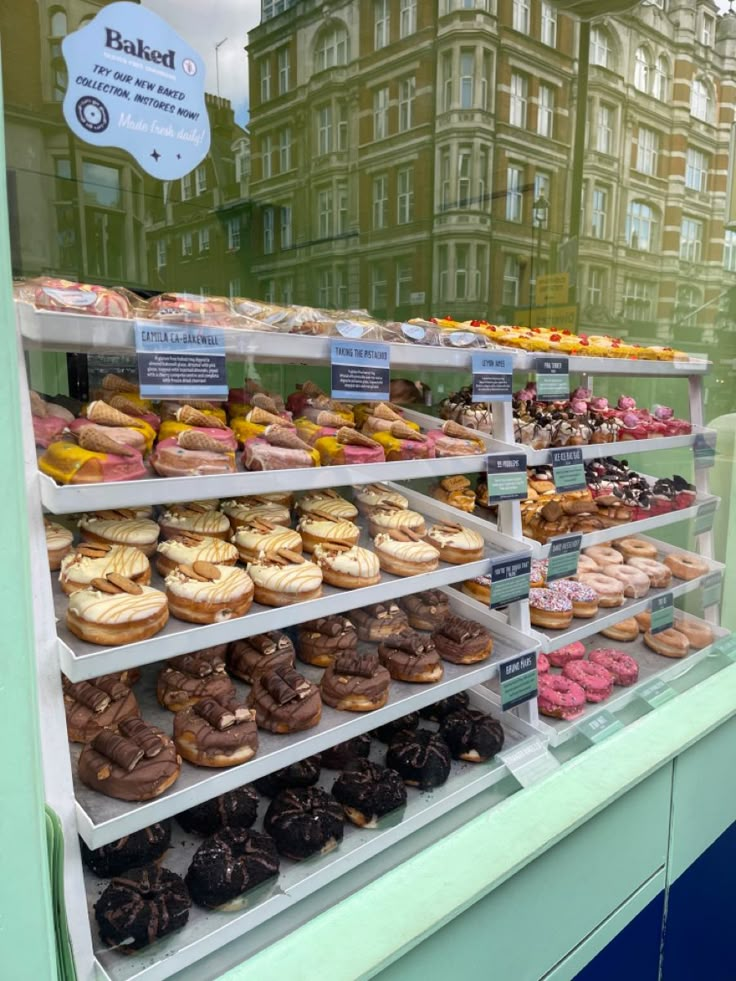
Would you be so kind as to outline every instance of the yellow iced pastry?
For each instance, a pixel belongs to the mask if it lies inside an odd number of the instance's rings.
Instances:
[[[146,475],[146,471],[139,453],[134,451],[128,456],[89,451],[71,442],[59,441],[50,444],[39,459],[38,464],[40,471],[61,484],[94,483],[137,479]]]

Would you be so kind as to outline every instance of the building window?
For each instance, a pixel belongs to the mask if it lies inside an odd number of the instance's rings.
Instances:
[[[490,199],[489,188],[489,160],[490,162],[489,150],[485,147],[481,147],[479,151],[479,183],[478,188],[479,194],[478,199],[480,207],[485,210]]]
[[[374,0],[374,49],[377,50],[384,48],[390,43],[390,11],[389,0]]]
[[[290,53],[288,45],[279,49],[277,53],[278,81],[278,86],[279,96],[288,92],[290,87]]]
[[[688,218],[683,218],[681,224],[680,247],[680,259],[692,263],[700,262],[702,257],[703,229],[703,222]]]
[[[167,243],[165,239],[158,239],[156,243],[156,257],[157,269],[159,270],[163,268],[167,265]]]
[[[416,32],[417,22],[417,4],[416,0],[401,0],[400,5],[400,38],[402,39]]]
[[[319,238],[324,239],[332,236],[333,218],[333,204],[332,191],[329,187],[318,190],[318,230]]]
[[[463,109],[469,109],[473,108],[474,90],[475,58],[475,53],[473,49],[462,49],[460,55],[460,107]]]
[[[329,308],[331,305],[333,278],[331,269],[323,269],[319,271],[318,290],[318,302],[321,307]]]
[[[315,50],[315,72],[319,72],[332,67],[346,64],[348,59],[348,38],[346,29],[341,26],[333,26],[325,29],[320,35]]]
[[[624,282],[623,307],[624,316],[628,319],[641,320],[650,320],[652,308],[652,295],[650,284],[644,280],[627,277]]]
[[[451,177],[450,179],[451,158],[449,149],[445,149],[441,152],[439,169],[440,177],[440,206],[441,210],[446,210],[451,206],[450,193]]]
[[[590,45],[590,63],[604,68],[613,69],[613,58],[610,38],[607,32],[603,28],[595,27],[591,30]]]
[[[677,292],[676,307],[676,314],[679,323],[695,327],[696,321],[695,311],[699,309],[702,305],[702,293],[695,287],[685,285],[679,287]]]
[[[186,232],[181,237],[181,249],[182,257],[187,258],[191,257],[193,253],[193,240],[191,232]]]
[[[239,296],[241,293],[241,285],[240,278],[234,278],[229,281],[228,292],[231,298]]]
[[[541,39],[544,44],[551,47],[556,47],[557,31],[557,9],[547,0],[542,0],[541,11]]]
[[[615,109],[609,105],[602,103],[598,106],[596,122],[596,135],[595,148],[598,152],[610,155],[614,153],[614,127]]]
[[[510,111],[509,120],[510,124],[518,127],[525,128],[527,123],[528,87],[528,82],[527,77],[519,73],[512,73],[511,78]]]
[[[260,80],[261,102],[265,102],[269,100],[271,96],[271,70],[270,59],[267,57],[260,61]]]
[[[603,296],[605,277],[605,270],[597,267],[590,267],[588,272],[587,293],[587,302],[589,306],[601,306],[603,302]]]
[[[449,299],[449,247],[446,245],[440,245],[438,249],[438,264],[439,300],[445,300]]]
[[[528,35],[529,31],[530,16],[529,11],[529,0],[512,0],[512,25],[513,29]]]
[[[651,70],[649,56],[644,48],[638,47],[635,53],[634,82],[635,89],[648,94],[650,88]]]
[[[348,198],[347,183],[343,182],[338,182],[337,187],[337,230],[338,234],[346,234],[348,230]]]
[[[453,70],[453,57],[452,52],[444,52],[441,61],[442,70],[441,74],[442,80],[442,110],[446,112],[450,110],[452,106],[454,73]]]
[[[385,139],[388,135],[388,115],[389,93],[388,87],[382,87],[374,92],[373,105],[374,140]]]
[[[290,306],[293,302],[294,286],[294,282],[293,277],[285,277],[281,286],[281,303],[286,306]]]
[[[197,195],[204,193],[207,189],[207,173],[205,165],[201,165],[196,168],[195,174],[196,186],[196,191]]]
[[[723,265],[725,270],[729,272],[736,272],[736,231],[725,230]]]
[[[274,208],[269,206],[263,209],[263,250],[264,254],[272,254],[274,251]]]
[[[262,176],[265,180],[272,176],[272,153],[273,149],[272,138],[270,134],[268,134],[262,137]]]
[[[706,122],[710,122],[712,118],[713,102],[709,87],[703,79],[695,79],[692,84],[690,112],[693,117]]]
[[[276,303],[276,281],[273,279],[269,279],[261,284],[261,290],[263,298],[266,303]]]
[[[234,163],[235,161],[235,181],[239,182],[248,178],[249,174],[249,162],[248,151],[245,146],[239,146],[235,154]]]
[[[193,195],[192,192],[192,175],[191,173],[184,175],[181,179],[181,200],[184,201],[191,199]]]
[[[521,168],[516,166],[509,166],[507,173],[506,214],[506,220],[513,222],[521,222],[522,218],[522,188],[523,172]]]
[[[292,169],[292,134],[291,127],[286,127],[280,131],[279,140],[279,162],[280,172],[284,173]]]
[[[686,169],[685,184],[687,188],[700,192],[705,192],[707,188],[707,181],[709,166],[708,156],[702,151],[690,147],[687,151],[686,160]]]
[[[373,178],[372,187],[372,197],[373,229],[377,230],[385,228],[388,222],[388,180],[386,175],[382,175]]]
[[[658,134],[647,128],[640,126],[639,128],[637,149],[636,168],[639,172],[653,176],[657,175]]]
[[[470,280],[468,264],[470,250],[468,245],[464,244],[457,244],[455,248],[455,299],[460,300],[469,299],[469,286]]]
[[[457,174],[457,190],[456,203],[458,207],[468,207],[471,200],[471,166],[473,153],[471,146],[459,147],[458,155]]]
[[[337,148],[340,152],[348,149],[348,125],[347,104],[344,102],[339,102],[337,108],[337,134],[338,144]]]
[[[319,108],[317,111],[318,153],[321,156],[331,152],[332,146],[332,110],[331,105],[327,104]]]
[[[343,310],[347,308],[348,304],[348,292],[345,266],[337,266],[335,269],[334,279],[335,283],[335,300],[337,308]]]
[[[599,187],[594,187],[592,195],[592,210],[591,233],[592,237],[596,239],[605,239],[606,235],[608,202],[608,193],[606,189]]]
[[[282,206],[280,209],[280,245],[282,250],[291,248],[292,244],[292,206]]]
[[[481,86],[480,99],[480,108],[488,112],[491,108],[491,94],[492,90],[491,85],[492,66],[491,55],[489,51],[484,50],[482,54],[480,86]]]
[[[666,57],[662,55],[658,57],[655,64],[653,80],[653,96],[660,101],[666,101],[668,96],[669,63]]]
[[[371,267],[371,304],[374,311],[384,311],[387,305],[388,295],[386,272],[386,268],[383,262],[373,263]]]
[[[396,307],[408,306],[410,302],[410,297],[413,280],[413,261],[411,257],[407,257],[398,260],[396,266]]]
[[[413,178],[414,174],[413,167],[408,167],[398,171],[397,178],[397,224],[406,224],[413,221],[414,213],[414,185]]]
[[[518,308],[520,285],[520,266],[517,256],[507,255],[504,262],[502,304],[506,307]]]
[[[238,218],[232,218],[227,221],[226,230],[227,228],[227,246],[229,251],[237,251],[240,247],[240,223]]]
[[[198,250],[200,254],[209,252],[210,248],[210,232],[208,227],[205,227],[198,230]]]
[[[411,128],[413,124],[413,109],[416,87],[416,80],[413,75],[400,81],[399,86],[399,131],[402,132]]]
[[[535,174],[534,181],[534,192],[533,223],[534,227],[543,228],[547,229],[549,222],[549,208],[551,200],[551,175],[545,172],[539,171]],[[545,203],[546,207],[541,205],[541,201]],[[537,202],[540,202],[540,206],[536,206]]]
[[[68,31],[67,14],[63,9],[56,7],[49,10],[49,48],[51,68],[52,92],[52,99],[56,102],[63,101],[67,87],[68,81],[66,64],[62,56],[61,43]]]
[[[715,30],[715,19],[710,15],[703,12],[701,32],[701,41],[704,46],[709,47],[713,45]]]
[[[627,215],[626,228],[626,242],[630,248],[642,251],[651,252],[655,246],[656,224],[656,218],[653,208],[644,202],[636,200],[630,203]]]
[[[553,134],[554,108],[554,91],[551,86],[539,84],[538,106],[537,129],[538,134],[545,137],[552,138]]]

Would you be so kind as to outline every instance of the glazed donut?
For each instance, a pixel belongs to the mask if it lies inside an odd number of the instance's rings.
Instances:
[[[550,668],[550,663],[547,655],[543,653],[537,653],[537,669],[538,675],[547,674]]]
[[[600,571],[600,568],[597,562],[588,555],[583,553],[579,556],[577,572],[577,576],[586,573],[595,573]]]
[[[599,607],[599,600],[598,595],[593,588],[581,582],[570,579],[563,579],[552,582],[549,588],[562,594],[572,601],[573,607],[573,617],[584,618],[591,618],[597,614]]]
[[[639,634],[639,626],[635,617],[630,617],[611,625],[600,631],[602,635],[621,642],[632,641],[638,638]]]
[[[635,659],[626,653],[610,648],[597,648],[589,653],[588,658],[592,664],[599,665],[611,673],[616,685],[626,687],[633,685],[638,680],[639,672],[639,666]]]
[[[690,581],[706,574],[709,570],[708,565],[702,560],[693,555],[685,553],[673,553],[664,557],[664,563],[672,572],[675,577],[682,580]]]
[[[666,588],[671,584],[672,578],[672,572],[668,566],[662,563],[649,558],[641,558],[635,557],[626,559],[625,566],[640,570],[648,576],[652,588]]]
[[[570,721],[580,716],[584,710],[586,698],[583,688],[578,684],[564,677],[544,674],[538,677],[538,709],[541,714]]]
[[[653,560],[657,558],[657,551],[656,547],[653,543],[637,537],[628,537],[612,542],[613,548],[621,554],[626,561],[632,558],[648,559]]]
[[[637,599],[645,596],[650,591],[650,578],[642,571],[627,565],[618,565],[614,566],[608,565],[602,568],[603,575],[608,576],[622,583],[625,597]]]
[[[674,628],[688,638],[689,643],[692,648],[697,650],[707,646],[713,642],[714,636],[712,629],[707,623],[701,621],[685,619],[680,617],[675,617]]]
[[[529,595],[530,617],[532,625],[552,629],[561,629],[569,625],[573,616],[573,602],[561,592],[550,589],[531,589]]]
[[[585,655],[585,647],[582,642],[577,641],[548,653],[547,658],[550,666],[562,668],[570,661],[575,660],[582,660]]]
[[[486,606],[490,604],[491,593],[490,576],[481,576],[474,579],[464,581],[462,585],[462,592],[477,600]]]
[[[599,545],[600,546],[591,546],[583,550],[583,554],[596,562],[598,566],[623,564],[624,559],[620,552],[611,547]]]
[[[165,868],[152,864],[126,872],[125,877],[113,878],[94,906],[94,911],[101,939],[106,945],[124,953],[141,950],[162,937],[185,926],[188,920],[191,902],[187,888],[181,877]]]
[[[649,630],[651,623],[651,614],[648,610],[635,615],[634,618],[641,633]]]
[[[587,702],[598,703],[608,698],[612,693],[614,681],[614,675],[601,665],[587,661],[568,662],[563,669],[563,676],[580,685],[583,689]]]
[[[624,590],[623,583],[618,580],[600,572],[598,573],[587,573],[578,577],[580,582],[590,586],[595,590],[599,598],[599,607],[604,608],[613,608],[623,605],[624,599]]]
[[[658,654],[672,658],[683,658],[688,652],[690,644],[687,635],[673,628],[669,628],[654,634],[647,630],[644,635],[644,641],[647,646]]]

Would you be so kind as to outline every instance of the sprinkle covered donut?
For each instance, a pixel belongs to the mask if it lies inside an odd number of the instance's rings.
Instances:
[[[573,605],[571,600],[561,592],[545,588],[532,588],[529,593],[530,615],[532,625],[554,629],[560,629],[566,626],[571,622],[573,615]]]
[[[573,616],[581,618],[591,618],[598,612],[599,604],[598,594],[592,587],[584,583],[570,579],[564,579],[551,582],[549,588],[564,595],[571,600],[573,607]]]
[[[551,652],[547,655],[550,666],[562,668],[570,661],[583,659],[585,655],[585,647],[582,642],[577,641]]]
[[[547,674],[550,668],[550,663],[547,655],[543,653],[539,653],[537,656],[537,669],[538,675]]]
[[[600,665],[586,661],[577,661],[566,664],[563,669],[563,676],[581,686],[588,702],[597,703],[607,699],[612,694],[614,679],[613,674]]]
[[[611,648],[599,648],[590,652],[588,656],[590,662],[604,668],[612,674],[616,685],[625,687],[633,685],[638,679],[639,673],[639,666],[635,659],[624,652]]]
[[[540,713],[550,717],[563,719],[569,721],[578,717],[582,714],[586,699],[584,690],[581,686],[565,677],[544,674],[539,677],[538,708]]]

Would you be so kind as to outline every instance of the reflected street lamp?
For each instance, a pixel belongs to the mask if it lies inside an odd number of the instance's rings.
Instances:
[[[547,226],[548,216],[550,205],[542,193],[533,203],[532,208],[532,247],[529,288],[529,326],[532,326],[532,309],[537,300],[537,295],[534,263],[535,259],[535,229],[539,229],[536,242],[537,271],[541,265],[541,229]],[[532,282],[534,286],[534,297],[532,293]]]

